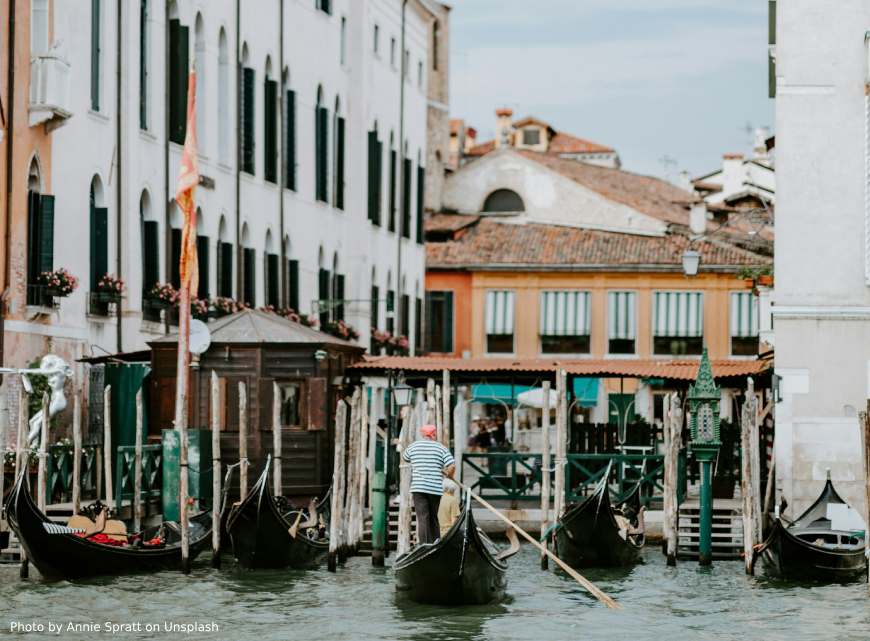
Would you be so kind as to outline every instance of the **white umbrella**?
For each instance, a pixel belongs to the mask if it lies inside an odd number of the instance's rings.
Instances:
[[[544,401],[543,388],[534,388],[529,390],[522,392],[517,395],[518,405],[523,406],[543,409]],[[558,402],[558,395],[555,390],[550,389],[549,408],[553,410]]]

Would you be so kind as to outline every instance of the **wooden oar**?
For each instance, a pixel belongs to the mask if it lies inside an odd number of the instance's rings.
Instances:
[[[611,609],[621,609],[621,605],[560,559],[545,546],[540,543],[486,501],[474,493],[466,486],[457,480],[453,479],[461,488],[469,493],[471,497],[498,517],[555,562],[560,567],[581,585],[591,594]]]

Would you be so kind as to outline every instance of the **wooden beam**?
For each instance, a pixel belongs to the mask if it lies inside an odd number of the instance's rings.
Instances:
[[[240,478],[240,500],[244,500],[248,491],[248,449],[247,445],[248,423],[247,398],[246,385],[243,381],[239,381],[238,385],[239,403],[239,456]]]
[[[143,434],[143,404],[142,391],[140,387],[136,394],[135,401],[135,446],[134,467],[133,510],[133,527],[135,532],[140,532],[141,528],[142,508],[142,456]]]
[[[443,427],[440,436],[440,441],[444,446],[449,448],[451,433],[451,397],[452,393],[450,372],[447,368],[442,371],[442,414]]]
[[[79,514],[81,507],[81,469],[82,447],[81,415],[80,396],[81,390],[75,390],[73,397],[73,464],[72,493],[73,515]]]
[[[106,504],[111,507],[114,496],[113,488],[112,459],[111,410],[111,384],[104,387],[104,407],[103,405],[104,419],[103,456],[104,464],[105,492]]]

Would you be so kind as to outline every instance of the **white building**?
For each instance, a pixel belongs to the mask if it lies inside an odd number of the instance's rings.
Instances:
[[[863,474],[856,412],[866,407],[870,387],[870,194],[867,188],[870,170],[868,79],[870,4],[864,0],[847,0],[826,4],[823,11],[815,0],[790,0],[777,3],[775,48],[777,160],[777,194],[774,326],[780,401],[776,406],[776,467],[778,488],[791,504],[790,514],[797,515],[821,490],[828,467],[838,491],[857,508],[863,507]]]
[[[323,320],[343,317],[367,344],[370,325],[391,329],[386,299],[393,299],[413,348],[424,286],[422,199],[427,153],[427,99],[430,52],[438,32],[435,12],[419,0],[296,0],[280,2],[219,0],[108,2],[101,0],[55,0],[51,3],[53,39],[71,64],[71,119],[53,136],[51,166],[55,196],[53,266],[67,268],[81,280],[79,288],[50,313],[31,314],[14,329],[34,337],[27,360],[53,349],[69,356],[140,349],[168,328],[144,301],[153,284],[176,281],[181,219],[173,200],[185,128],[187,68],[196,66],[200,186],[197,191],[201,299],[225,296],[257,306],[292,307],[304,313],[318,312]],[[119,275],[128,285],[119,314],[88,296],[104,273]]]

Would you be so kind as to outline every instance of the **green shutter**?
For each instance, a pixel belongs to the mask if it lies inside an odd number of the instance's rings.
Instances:
[[[220,274],[219,295],[225,297],[232,297],[233,285],[233,247],[232,243],[221,242],[220,247]]]
[[[205,236],[197,236],[197,248],[198,278],[198,290],[196,296],[200,299],[207,300],[210,294],[209,279],[209,238]]]
[[[296,119],[296,109],[295,92],[289,89],[286,93],[286,104],[285,108],[286,116],[285,132],[286,138],[285,163],[285,186],[292,190],[296,191],[296,133],[295,129]]]
[[[148,0],[140,0],[140,24],[139,35],[140,39],[139,48],[139,121],[140,129],[147,130],[147,98],[148,94],[147,61],[148,54],[147,43]]]
[[[318,298],[321,303],[326,303],[331,300],[330,291],[330,273],[328,270],[321,268],[318,274]],[[321,310],[319,314],[319,319],[321,327],[327,323],[330,318],[329,309],[321,307]]]
[[[55,204],[55,197],[52,195],[44,195],[39,197],[39,272],[54,270],[53,251],[54,218]]]
[[[389,174],[389,212],[388,231],[395,231],[396,227],[396,178],[397,152],[391,148],[390,153]]]
[[[315,124],[316,130],[315,143],[316,182],[315,189],[316,199],[323,202],[328,202],[328,110],[324,107],[317,106],[315,110]]]
[[[142,288],[144,293],[149,292],[159,280],[159,227],[157,221],[143,221],[142,264],[142,271],[143,275]]]
[[[453,292],[444,292],[444,299],[442,323],[442,353],[451,353],[454,351],[453,342]]]
[[[169,96],[170,106],[170,140],[183,145],[186,131],[187,88],[189,61],[189,29],[181,25],[178,20],[170,20]]]
[[[423,301],[419,298],[415,298],[415,354],[420,356],[423,352],[423,346],[422,342],[423,330]]]
[[[410,310],[410,296],[404,293],[400,298],[401,313],[400,326],[400,333],[407,338],[410,334],[409,312]]]
[[[408,158],[403,158],[403,173],[402,177],[403,183],[402,221],[401,235],[406,238],[411,238],[411,204],[412,200],[411,187],[413,168],[412,160]]]
[[[253,175],[255,171],[254,155],[255,151],[255,131],[254,120],[255,98],[254,94],[255,88],[255,73],[252,68],[244,67],[243,72],[242,105],[241,104],[242,122],[242,171]]]
[[[379,290],[378,286],[372,286],[370,292],[371,296],[370,325],[373,328],[378,328],[379,324]]]
[[[277,82],[266,78],[264,88],[264,157],[264,170],[265,180],[275,183],[277,182],[277,141],[276,118],[277,94]]]
[[[386,331],[393,334],[395,327],[395,290],[387,290],[386,303],[387,314],[386,323]]]
[[[101,0],[91,0],[91,72],[90,85],[91,109],[98,112],[100,108],[100,32]]]
[[[768,5],[768,42],[771,47],[776,46],[776,0],[769,0]],[[776,69],[775,62],[770,48],[768,51],[768,91],[770,99],[776,97]]]
[[[294,310],[299,312],[299,260],[288,260],[288,272],[287,276],[289,296],[288,305]]]
[[[376,224],[377,214],[376,188],[377,180],[376,170],[377,168],[377,131],[369,131],[367,137],[367,203],[368,219]]]
[[[417,168],[417,188],[416,211],[416,242],[420,244],[424,243],[424,201],[425,179],[425,168],[421,166]]]
[[[250,307],[255,307],[256,301],[255,283],[256,273],[256,256],[255,249],[251,248],[244,248],[243,253],[244,266],[243,275],[243,302]]]
[[[40,217],[40,196],[37,192],[28,191],[28,249],[27,262],[28,268],[27,281],[29,285],[36,284],[40,273],[40,257],[39,252],[40,246],[39,239]]]
[[[92,207],[91,212],[91,257],[90,288],[94,292],[101,278],[108,273],[108,209],[101,207]]]
[[[345,119],[341,117],[337,117],[336,148],[335,205],[339,210],[344,210],[345,168]]]
[[[376,225],[381,226],[382,196],[383,172],[383,143],[376,139],[376,146],[375,157],[376,162],[375,167],[375,216],[374,221]]]
[[[266,304],[277,308],[280,306],[279,295],[279,256],[276,254],[268,254],[266,260],[267,273],[266,276],[266,285],[267,289],[266,296]]]
[[[345,274],[335,274],[334,281],[334,298],[337,304],[334,309],[333,318],[336,320],[344,320],[344,314],[345,312],[343,303],[339,303],[339,301],[343,301],[345,297]]]
[[[182,245],[182,230],[174,228],[170,230],[170,282],[176,289],[180,288],[180,261]]]

